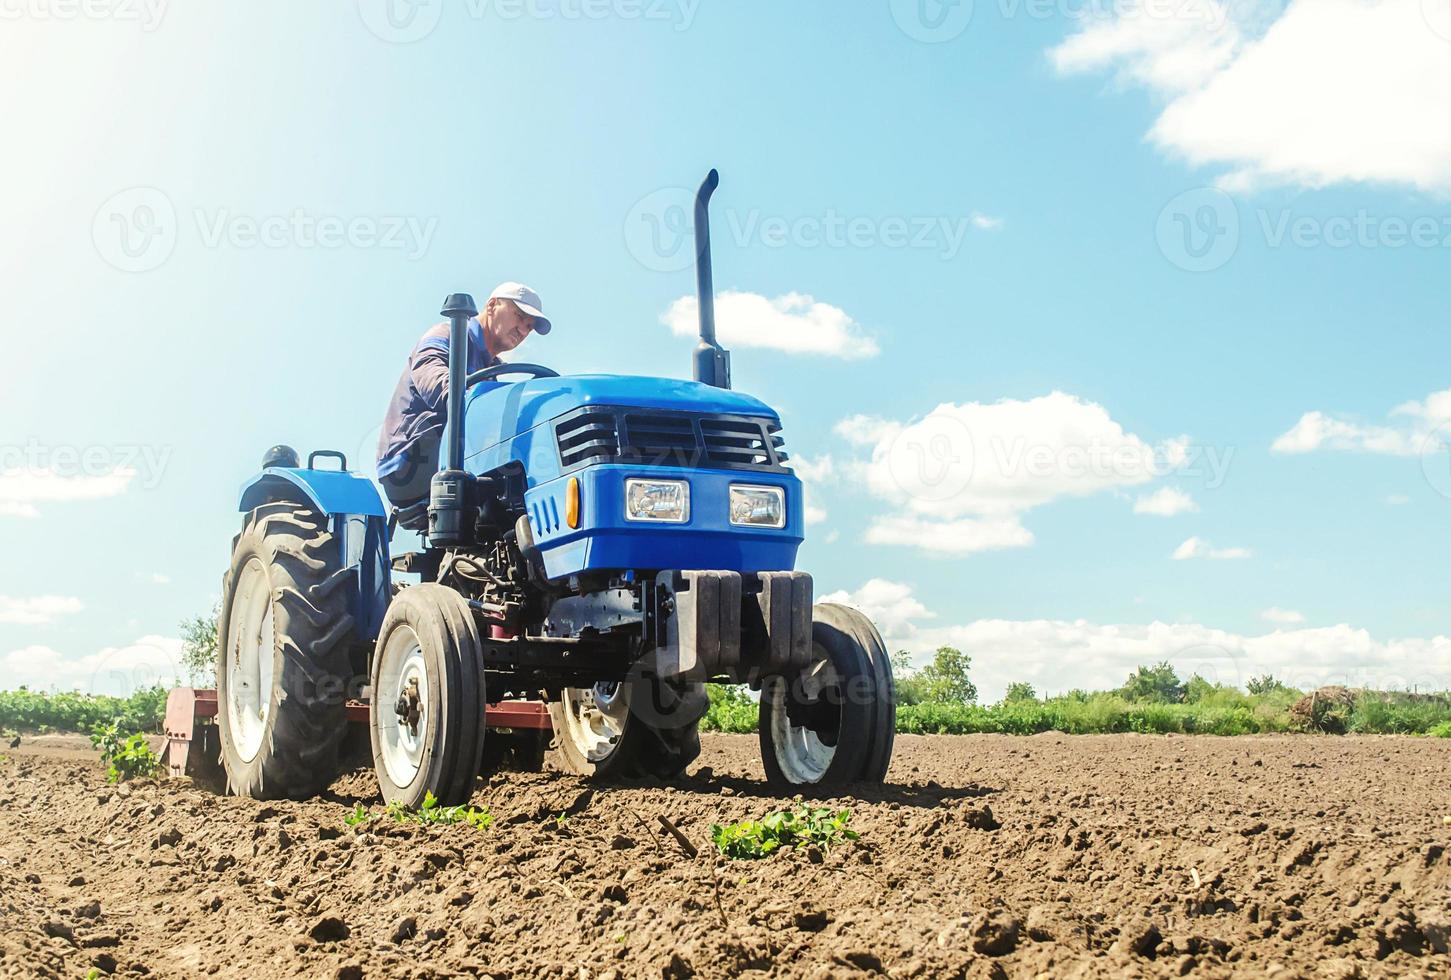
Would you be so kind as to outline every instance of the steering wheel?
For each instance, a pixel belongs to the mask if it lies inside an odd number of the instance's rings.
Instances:
[[[500,363],[469,374],[466,379],[466,386],[470,387],[479,382],[496,380],[500,375],[526,374],[533,378],[556,378],[560,376],[556,371],[541,365],[526,363]]]

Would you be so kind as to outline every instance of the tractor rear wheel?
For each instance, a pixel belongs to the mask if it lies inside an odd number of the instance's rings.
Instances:
[[[485,713],[486,696],[481,644],[477,625],[465,599],[453,589],[430,583],[406,587],[391,602],[383,621],[373,660],[370,727],[374,764],[384,799],[417,809],[430,793],[443,805],[465,804],[472,795],[481,765],[486,730]]]
[[[891,666],[883,642],[870,620],[854,608],[823,602],[813,607],[812,660],[807,669],[794,677],[772,676],[762,686],[759,732],[763,763],[769,783],[782,785],[831,785],[855,782],[883,782],[894,743],[895,699]]]
[[[354,625],[348,609],[348,584],[355,574],[345,564],[324,516],[294,502],[275,502],[254,509],[234,543],[232,562],[224,579],[217,666],[218,718],[222,759],[230,792],[254,798],[306,798],[326,789],[338,772],[338,746],[346,731],[345,702],[351,669],[349,655]]]
[[[622,682],[600,683],[591,688],[568,688],[549,707],[554,736],[553,760],[562,770],[580,775],[608,778],[677,778],[701,752],[698,723],[709,704],[703,685],[695,682],[669,683],[647,676]]]

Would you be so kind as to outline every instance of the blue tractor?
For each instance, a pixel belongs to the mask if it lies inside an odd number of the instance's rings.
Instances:
[[[487,706],[523,699],[546,704],[556,764],[581,775],[671,778],[681,774],[701,751],[697,727],[708,705],[705,682],[745,683],[760,691],[760,744],[768,780],[783,787],[883,781],[892,752],[895,715],[891,666],[879,634],[865,615],[844,605],[813,603],[813,579],[793,567],[803,536],[802,487],[787,464],[778,414],[756,398],[730,389],[729,355],[715,340],[707,205],[719,179],[713,170],[696,195],[695,220],[701,339],[694,355],[694,380],[604,375],[561,376],[539,364],[503,364],[465,375],[466,328],[476,306],[467,294],[449,296],[442,312],[451,325],[450,383],[443,459],[426,502],[391,513],[368,478],[347,472],[340,453],[314,452],[305,465],[286,446],[274,449],[240,495],[244,518],[225,580],[219,634],[216,728],[229,789],[253,797],[304,797],[323,791],[337,774],[349,713],[366,715],[373,762],[385,799],[416,807],[429,792],[444,804],[463,802],[519,732],[491,724]],[[424,550],[390,557],[390,541],[399,525],[423,533]],[[342,469],[318,465],[334,456]]]

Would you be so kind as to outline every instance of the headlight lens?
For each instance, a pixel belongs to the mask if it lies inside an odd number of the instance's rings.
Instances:
[[[685,523],[689,518],[689,484],[685,481],[627,479],[625,490],[625,518],[631,521]]]
[[[783,528],[786,520],[784,489],[779,487],[743,485],[731,485],[729,498],[730,520],[732,525]]]

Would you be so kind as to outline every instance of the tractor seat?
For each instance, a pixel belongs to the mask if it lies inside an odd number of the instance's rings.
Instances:
[[[406,530],[418,532],[426,532],[428,528],[428,499],[424,499],[403,507],[395,507],[392,511],[390,517],[390,527],[400,527]]]

